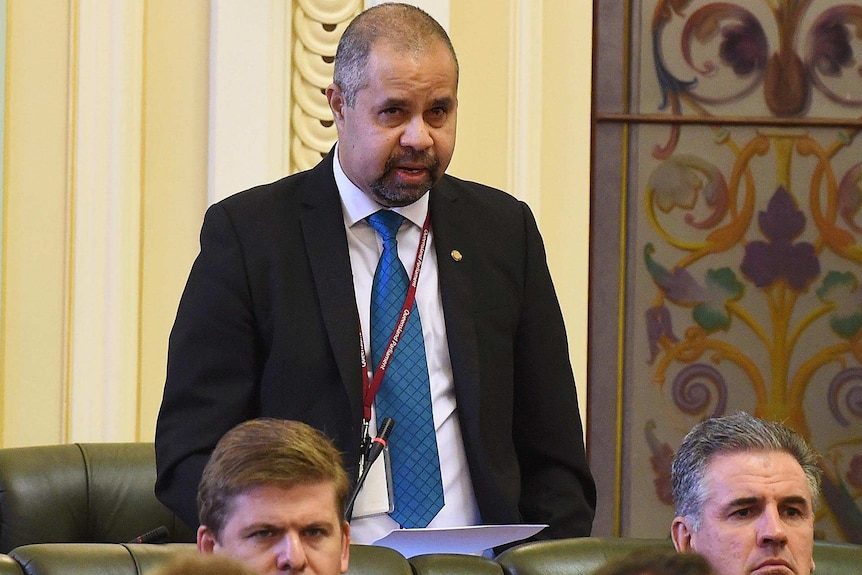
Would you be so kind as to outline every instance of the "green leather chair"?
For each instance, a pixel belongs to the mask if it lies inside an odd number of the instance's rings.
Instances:
[[[425,554],[412,557],[408,560],[413,569],[414,575],[504,575],[503,569],[499,563],[481,556],[438,553],[440,554]]]
[[[514,547],[502,553],[496,558],[507,575],[591,575],[601,566],[609,560],[624,556],[638,549],[649,548],[673,548],[670,539],[605,538],[597,537],[533,542]],[[862,546],[857,545],[816,541],[814,545],[815,575],[839,575],[862,574]]]
[[[9,556],[4,554],[0,554],[0,575],[23,575],[24,573],[22,568],[19,563]]]
[[[152,572],[159,567],[183,554],[187,554],[198,555],[197,544],[178,543],[168,544],[131,544],[117,545],[127,549],[136,573],[140,574]]]
[[[414,575],[410,563],[398,552],[389,548],[364,545],[352,544],[350,550],[350,558],[348,570],[346,575]]]
[[[182,554],[198,552],[194,544],[162,544],[158,545],[138,544],[71,543],[67,544],[39,544],[27,545],[14,549],[7,558],[9,564],[4,564],[4,556],[0,556],[0,575],[147,575]],[[414,575],[410,563],[396,551],[386,548],[352,544],[350,565],[347,575]]]
[[[591,575],[609,560],[625,556],[638,549],[660,547],[672,549],[672,542],[668,539],[605,538],[597,537],[587,537],[570,539],[530,542],[506,550],[496,558],[507,575]]]
[[[0,553],[7,553],[19,546],[37,543],[117,543],[126,542],[162,526],[168,529],[168,542],[195,542],[195,533],[156,499],[153,490],[156,472],[153,443],[80,443],[72,444],[0,449]]]
[[[821,541],[815,541],[814,548],[814,558],[816,566],[815,575],[840,575],[862,573],[862,546],[842,543],[833,543]]]
[[[121,544],[97,543],[46,543],[21,546],[10,552],[9,556],[19,563],[24,575],[92,575],[96,574],[125,575],[141,575],[145,569],[151,569],[175,557],[177,553],[197,553],[195,545],[137,545],[147,548],[134,557],[129,547]],[[144,561],[140,565],[135,559]]]

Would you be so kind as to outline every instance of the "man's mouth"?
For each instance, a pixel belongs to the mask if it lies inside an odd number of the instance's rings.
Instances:
[[[430,172],[430,168],[419,165],[400,165],[394,167],[394,172],[400,180],[406,183],[418,183],[426,181]]]
[[[788,562],[782,559],[774,558],[761,562],[754,571],[754,573],[765,575],[774,574],[778,574],[795,573]]]

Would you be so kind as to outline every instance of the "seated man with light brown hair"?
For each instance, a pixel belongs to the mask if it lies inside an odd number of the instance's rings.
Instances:
[[[224,555],[207,554],[203,555],[190,555],[182,554],[157,568],[149,571],[146,575],[256,575],[245,564]]]
[[[669,549],[642,549],[631,552],[629,555],[610,561],[600,568],[594,575],[713,575],[714,573],[710,565],[704,557],[696,553],[678,553]]]
[[[199,526],[196,545],[202,554],[223,554],[245,564],[258,575],[288,572],[312,575],[338,575],[346,572],[349,558],[349,525],[344,519],[344,508],[349,489],[349,482],[339,453],[328,438],[316,429],[299,422],[265,418],[259,418],[239,424],[221,438],[204,469],[198,492]]]

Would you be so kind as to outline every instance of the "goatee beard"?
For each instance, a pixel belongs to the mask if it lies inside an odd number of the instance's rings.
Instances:
[[[405,154],[400,156],[393,156],[388,159],[384,167],[384,171],[380,178],[373,182],[370,187],[370,192],[375,201],[388,207],[401,207],[414,203],[430,190],[436,182],[433,179],[439,168],[439,161],[435,158],[431,158],[426,154]],[[399,164],[412,163],[424,165],[429,175],[429,181],[416,185],[408,185],[392,180],[391,176]]]

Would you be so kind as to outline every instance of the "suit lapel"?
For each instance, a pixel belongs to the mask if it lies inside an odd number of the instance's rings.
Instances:
[[[300,217],[302,231],[325,326],[339,372],[349,398],[354,422],[358,425],[362,411],[362,391],[359,346],[359,319],[355,301],[351,267],[341,205],[333,173],[332,152],[309,174],[309,184],[303,193]]]
[[[468,437],[478,438],[479,388],[479,354],[473,315],[470,263],[471,259],[477,256],[475,252],[476,243],[472,236],[471,215],[465,212],[465,207],[448,180],[444,178],[431,192],[430,206],[442,302],[460,422],[466,441]],[[461,260],[457,261],[456,251],[461,254]],[[466,446],[472,442],[465,441]]]

